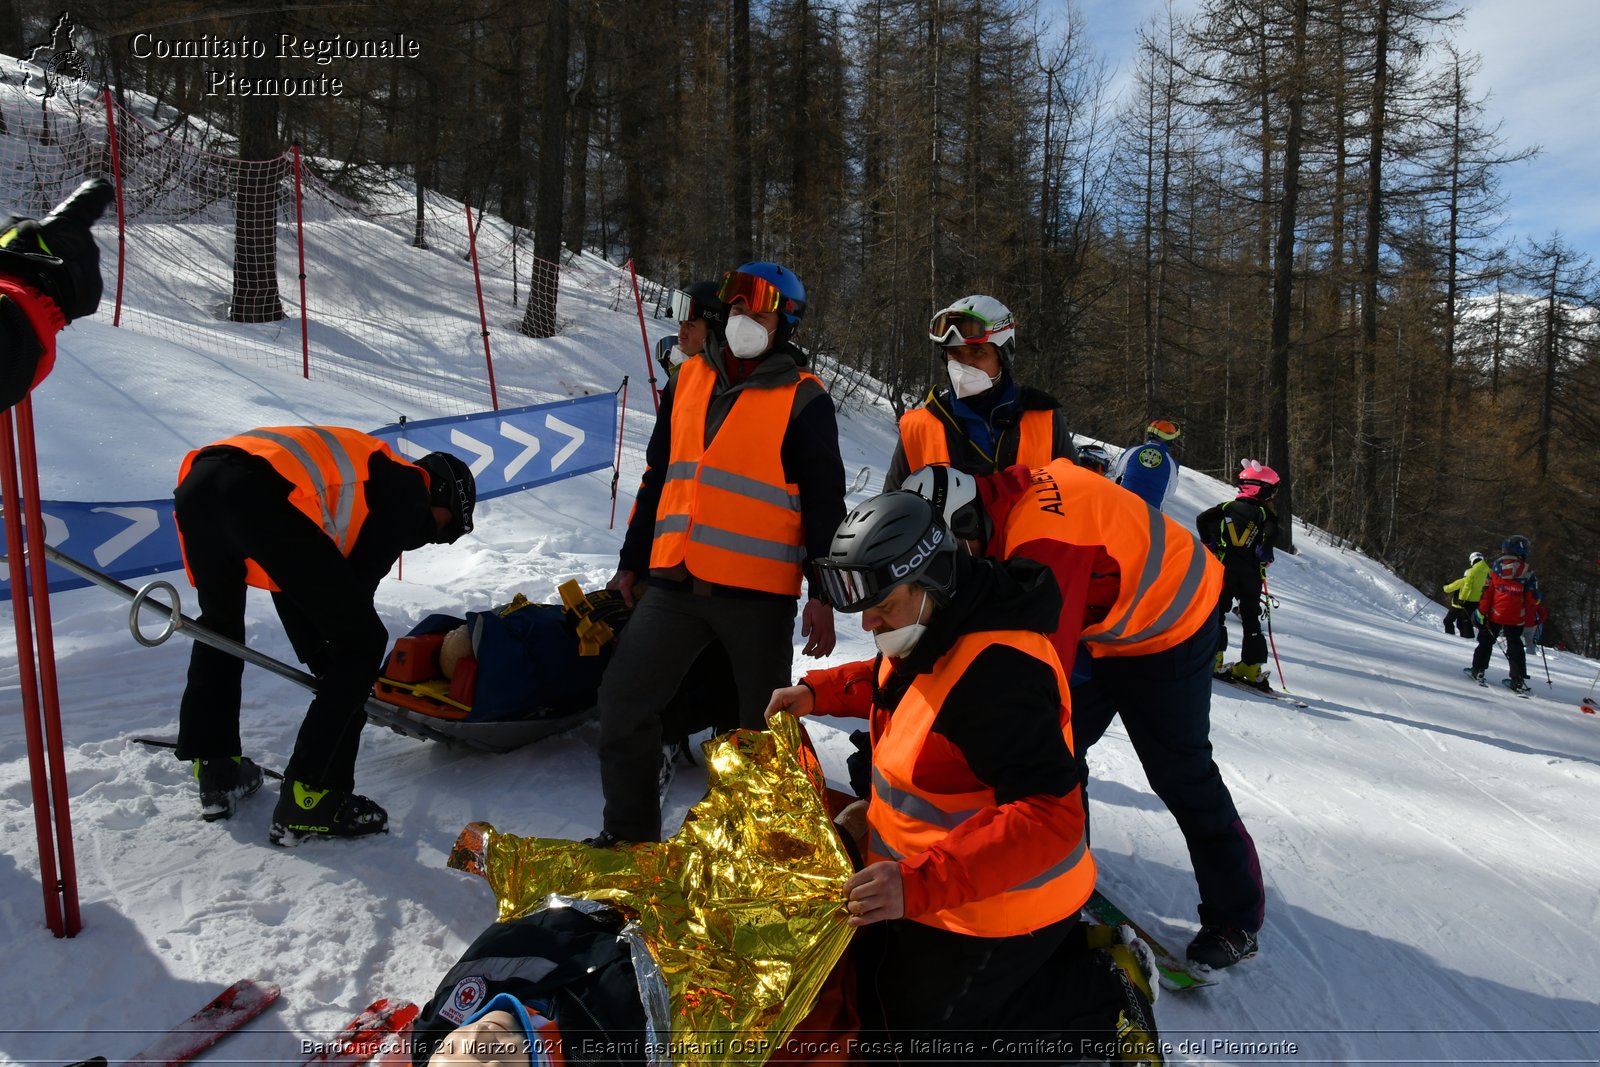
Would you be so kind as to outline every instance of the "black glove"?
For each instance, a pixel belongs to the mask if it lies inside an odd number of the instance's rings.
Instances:
[[[115,197],[112,183],[100,177],[87,181],[41,221],[13,216],[0,225],[0,271],[22,280],[54,302],[69,322],[94,313],[102,295],[98,248],[89,228]]]

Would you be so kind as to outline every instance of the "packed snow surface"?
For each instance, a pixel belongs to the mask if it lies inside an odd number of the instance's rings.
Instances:
[[[1261,953],[1201,991],[1163,995],[1157,1017],[1173,1063],[1595,1062],[1600,994],[1600,718],[1578,712],[1598,664],[1558,651],[1530,661],[1536,691],[1528,700],[1463,678],[1472,645],[1441,631],[1442,610],[1377,564],[1304,527],[1270,573],[1279,674],[1307,709],[1218,684],[1211,707],[1215,756],[1258,847],[1269,896]],[[10,962],[0,973],[0,1061],[60,1064],[95,1054],[124,1059],[240,976],[280,983],[282,1001],[212,1055],[242,1062],[299,1062],[303,1039],[325,1038],[380,994],[423,1002],[463,948],[495,915],[487,885],[444,866],[448,848],[466,822],[484,819],[513,834],[582,838],[601,827],[595,724],[502,755],[471,754],[369,727],[362,742],[357,786],[389,809],[388,835],[281,850],[267,843],[272,783],[225,823],[203,824],[189,767],[132,736],[174,736],[189,647],[181,637],[149,650],[130,639],[125,600],[93,588],[52,598],[83,932],[59,941],[44,926],[15,647],[0,639],[0,929]],[[397,402],[296,374],[112,327],[105,312],[65,331],[56,372],[35,396],[44,497],[115,502],[166,496],[187,450],[255,425],[321,422],[371,429],[395,420]],[[520,593],[548,602],[567,578],[594,589],[610,578],[653,418],[637,319],[579,285],[563,284],[562,334],[498,371],[520,403],[613,390],[631,373],[616,529],[607,471],[484,503],[474,532],[455,545],[412,552],[378,591],[377,606],[395,637],[432,612],[489,609]],[[1196,929],[1196,892],[1184,843],[1116,724],[1091,754],[1095,841],[1105,891],[1178,952]],[[247,667],[243,719],[246,754],[271,767],[286,762],[307,698],[289,682]],[[842,448],[857,503],[879,485],[895,439],[889,406],[858,392],[843,404]],[[1224,483],[1186,470],[1167,510],[1182,521],[1230,495]],[[266,596],[251,599],[248,643],[286,661],[293,658]],[[854,617],[840,616],[835,664],[872,655]],[[843,783],[844,732],[812,725],[832,777]],[[673,787],[670,824],[698,799],[704,772],[682,771]],[[352,273],[369,259],[353,234]],[[146,306],[181,318],[193,308]],[[1506,673],[1498,651],[1490,679]]]

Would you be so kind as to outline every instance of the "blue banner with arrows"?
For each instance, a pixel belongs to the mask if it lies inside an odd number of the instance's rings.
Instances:
[[[603,394],[547,404],[393,425],[369,432],[388,443],[398,456],[412,460],[433,451],[448,451],[460,457],[473,471],[480,501],[610,467],[615,457],[616,394]],[[45,542],[65,554],[122,581],[177,569],[182,567],[171,498],[117,503],[43,501]],[[51,592],[87,586],[89,582],[53,565],[48,569]],[[0,567],[0,601],[10,599],[10,575]],[[0,529],[0,555],[6,551],[4,532]]]

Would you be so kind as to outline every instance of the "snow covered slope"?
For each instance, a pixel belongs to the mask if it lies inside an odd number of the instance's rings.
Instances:
[[[1216,755],[1260,851],[1270,902],[1261,955],[1198,993],[1164,995],[1157,1014],[1175,1063],[1573,1062],[1599,1056],[1600,860],[1600,721],[1576,711],[1598,665],[1552,652],[1550,686],[1537,659],[1532,700],[1465,681],[1470,644],[1445,635],[1417,592],[1372,562],[1299,531],[1300,555],[1281,558],[1271,575],[1283,676],[1307,710],[1219,685],[1212,708]],[[267,788],[228,823],[202,824],[186,765],[128,740],[138,734],[173,735],[189,647],[180,639],[150,651],[130,640],[125,602],[90,588],[53,599],[84,931],[62,942],[44,930],[14,648],[0,637],[0,928],[10,959],[0,975],[0,1061],[62,1063],[95,1053],[123,1058],[241,975],[280,982],[282,1002],[217,1053],[246,1062],[297,1062],[301,1038],[325,1037],[378,994],[421,1000],[495,911],[485,884],[444,868],[447,849],[465,822],[484,818],[513,833],[579,837],[598,830],[601,806],[594,725],[503,756],[468,755],[373,728],[364,736],[357,784],[390,810],[391,833],[373,839],[275,850],[265,840],[275,790]],[[256,424],[324,421],[371,428],[392,420],[393,406],[271,368],[231,365],[208,351],[148,339],[93,319],[68,329],[56,372],[36,396],[45,496],[89,501],[164,496],[187,449]],[[603,472],[485,503],[475,532],[454,546],[410,553],[377,596],[392,635],[433,611],[487,608],[520,592],[547,602],[568,577],[594,587],[611,576],[622,531],[610,529],[609,477]],[[1195,890],[1183,842],[1116,726],[1093,752],[1095,839],[1106,889],[1155,933],[1180,949],[1194,929]],[[566,332],[513,372],[530,399],[610,386],[642,365],[637,320],[588,303]],[[269,766],[285,762],[306,702],[298,688],[249,668],[243,722],[246,752]],[[880,485],[895,433],[887,408],[859,402],[843,418],[845,464]],[[648,389],[631,393],[618,523],[626,516],[651,422]],[[1169,510],[1184,519],[1229,494],[1221,484],[1186,471]],[[292,660],[266,597],[252,601],[249,643]],[[837,663],[872,653],[854,618],[841,617]],[[697,799],[701,781],[684,772],[674,786],[671,821]],[[819,726],[819,745],[842,780],[843,734]]]

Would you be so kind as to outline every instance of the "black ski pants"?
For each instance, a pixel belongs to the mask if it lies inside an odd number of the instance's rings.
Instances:
[[[381,668],[389,635],[373,607],[373,585],[361,578],[322,528],[288,502],[285,480],[246,457],[210,456],[197,459],[175,493],[175,512],[198,595],[200,625],[241,643],[245,642],[246,559],[254,559],[281,589],[272,598],[297,657],[318,680],[318,689],[305,714],[284,776],[320,789],[351,792],[360,733],[365,721],[364,703]],[[240,724],[243,660],[198,642],[194,643],[179,718],[178,758],[208,758],[241,754]]]
[[[1474,618],[1479,602],[1473,602],[1453,602],[1444,618],[1443,627],[1446,634],[1455,634],[1458,628],[1461,636],[1470,639],[1474,637]]]
[[[658,776],[662,759],[663,715],[700,653],[714,641],[719,641],[727,653],[737,691],[741,727],[763,729],[764,712],[773,691],[791,684],[794,629],[797,601],[786,598],[747,598],[702,594],[654,584],[645,591],[619,639],[618,647],[602,678],[597,701],[600,730],[601,781],[604,800],[604,829],[626,841],[660,841],[661,817]]]
[[[1074,916],[1024,935],[988,938],[953,932],[907,919],[889,920],[860,928],[852,948],[857,970],[862,1042],[869,1062],[919,1062],[942,1059],[975,1062],[972,1053],[943,1052],[931,1042],[1010,1036],[1022,1038],[1061,1030],[1073,1007],[1073,991],[1060,980],[1068,974],[1064,958],[1070,933],[1080,920]],[[976,1059],[981,1062],[1011,1058],[983,1048]],[[907,1043],[914,1038],[928,1043],[908,1057]]]
[[[1261,927],[1266,904],[1258,855],[1213,758],[1208,728],[1216,634],[1210,623],[1172,649],[1140,656],[1093,658],[1088,679],[1070,688],[1075,754],[1086,797],[1090,791],[1086,754],[1119,714],[1150,785],[1177,821],[1188,847],[1200,897],[1199,916],[1202,923],[1255,931]]]
[[[1510,677],[1515,680],[1527,679],[1526,656],[1522,625],[1501,624],[1485,621],[1480,628],[1472,662],[1473,671],[1484,671],[1488,668],[1497,639],[1502,633],[1505,638],[1505,650],[1510,669]]]
[[[1213,653],[1225,652],[1228,646],[1226,617],[1233,604],[1237,604],[1242,630],[1240,663],[1264,665],[1268,657],[1268,645],[1262,629],[1261,610],[1262,581],[1259,570],[1253,566],[1248,571],[1226,572],[1217,611],[1218,631]]]

